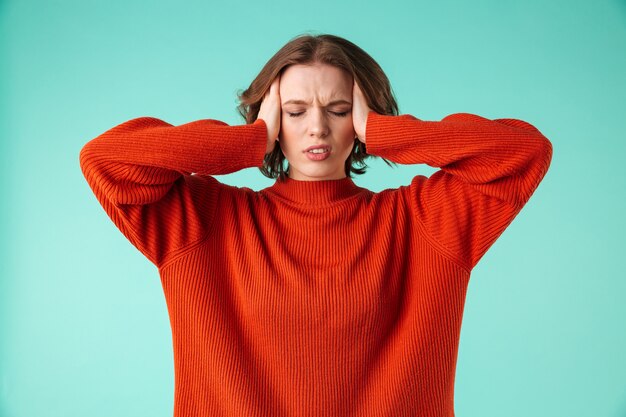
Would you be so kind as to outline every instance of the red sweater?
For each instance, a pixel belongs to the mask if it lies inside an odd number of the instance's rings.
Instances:
[[[525,205],[549,168],[553,145],[532,124],[516,119],[489,119],[466,113],[451,114],[440,121],[423,121],[410,115],[386,116],[370,112],[366,128],[367,152],[401,164],[425,164],[441,168],[429,177],[417,174],[408,185],[376,193],[356,185],[351,179],[278,182],[260,191],[227,185],[210,176],[261,166],[266,148],[266,124],[260,118],[254,124],[231,126],[216,120],[200,120],[176,126],[153,117],[140,117],[120,124],[87,143],[80,152],[81,170],[101,205],[122,233],[158,268],[171,322],[175,373],[174,416],[202,416],[390,416],[454,417],[454,382],[461,323],[470,271]]]

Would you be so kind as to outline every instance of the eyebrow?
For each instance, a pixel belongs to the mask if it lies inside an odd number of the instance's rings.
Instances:
[[[310,103],[303,100],[293,99],[292,99],[282,103],[283,106],[289,104],[310,104]],[[330,106],[340,104],[344,104],[351,105],[352,103],[345,100],[335,100],[333,101],[328,103],[327,106]]]

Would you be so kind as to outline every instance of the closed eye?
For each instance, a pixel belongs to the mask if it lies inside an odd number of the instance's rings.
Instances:
[[[330,113],[338,117],[345,117],[348,115],[349,111],[341,112],[333,112],[331,111]],[[298,117],[304,113],[305,112],[301,112],[295,113],[287,112],[290,118],[291,117]]]

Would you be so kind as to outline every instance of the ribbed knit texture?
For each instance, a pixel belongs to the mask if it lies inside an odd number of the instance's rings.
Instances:
[[[266,123],[260,119],[249,125],[231,126],[216,120],[200,120],[178,126],[147,116],[124,122],[88,142],[80,152],[80,166],[97,199],[122,233],[159,269],[172,329],[175,372],[174,417],[274,416],[385,416],[454,417],[454,380],[464,302],[471,270],[525,205],[549,168],[553,145],[531,124],[517,119],[489,119],[466,113],[451,114],[440,121],[423,121],[410,115],[388,116],[370,112],[366,123],[367,152],[401,164],[425,164],[441,168],[429,177],[417,174],[408,185],[375,193],[357,186],[351,179],[279,182],[260,191],[223,184],[211,176],[262,165],[267,137]]]

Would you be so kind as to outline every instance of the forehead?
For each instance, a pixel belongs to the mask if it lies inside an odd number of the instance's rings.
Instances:
[[[288,100],[301,100],[310,101],[314,99],[325,100],[329,100],[333,98],[339,98],[350,101],[352,94],[352,76],[347,72],[337,67],[324,64],[304,65],[299,64],[289,66],[282,74],[280,80],[280,96],[283,103]]]

